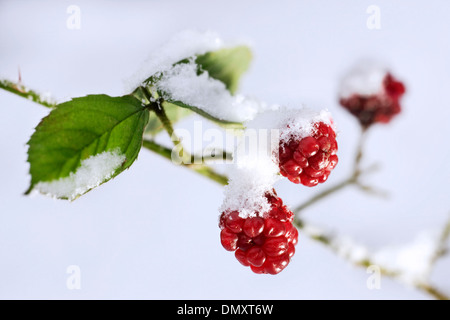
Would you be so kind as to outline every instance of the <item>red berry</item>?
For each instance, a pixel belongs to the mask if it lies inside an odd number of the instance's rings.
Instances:
[[[393,99],[397,99],[406,92],[405,87],[403,83],[398,81],[389,73],[388,73],[385,78],[383,82],[383,84],[386,94],[390,96]]]
[[[238,233],[242,231],[243,223],[244,223],[244,219],[243,219],[239,216],[239,212],[235,211],[233,211],[227,216],[225,220],[225,224],[229,230],[235,233]]]
[[[315,138],[311,137],[308,137],[301,139],[297,146],[294,145],[290,147],[297,147],[298,149],[304,157],[308,158],[316,154],[316,153],[319,149],[320,148],[318,142]]]
[[[302,168],[306,167],[308,164],[308,160],[305,156],[304,158],[303,154],[299,151],[298,150],[293,153],[293,158],[296,163]]]
[[[263,246],[264,252],[269,256],[278,256],[283,254],[287,251],[288,247],[288,243],[286,237],[281,236],[274,238],[270,238],[266,240]]]
[[[296,245],[298,241],[298,232],[297,228],[292,225],[291,225],[289,229],[286,233],[286,235],[285,235],[288,240],[288,242],[294,244],[292,245]]]
[[[297,175],[301,173],[302,169],[294,160],[288,160],[283,166],[282,168],[284,171],[290,175]]]
[[[328,179],[329,175],[329,171],[325,171],[319,178],[318,176],[318,183],[323,183]]]
[[[286,231],[286,228],[283,222],[275,218],[266,218],[264,224],[264,235],[267,237],[278,237],[284,235]]]
[[[265,273],[274,274],[272,275],[277,274],[283,270],[288,264],[290,260],[289,255],[287,254],[280,257],[267,257],[266,261],[264,265],[264,269]]]
[[[238,261],[243,265],[245,266],[249,266],[250,265],[247,259],[247,257],[246,252],[240,249],[237,249],[235,252],[235,256]]]
[[[237,246],[238,238],[237,234],[234,233],[228,229],[222,229],[221,234],[221,241],[222,245],[225,249],[229,251],[233,251],[236,250]]]
[[[265,238],[264,234],[261,234],[256,237],[252,239],[254,244],[257,245],[261,246],[265,243],[266,237]]]
[[[295,245],[291,243],[289,243],[287,252],[289,257],[292,257],[295,253]]]
[[[241,250],[246,251],[254,245],[254,244],[251,237],[249,237],[243,233],[239,233],[238,236],[237,245]]]
[[[312,134],[297,141],[293,138],[287,142],[281,142],[279,148],[279,161],[280,173],[294,183],[298,184],[302,184],[309,187],[315,186],[326,181],[330,173],[336,165],[338,159],[336,155],[338,147],[336,140],[336,134],[331,126],[323,122],[319,122],[314,124],[315,130]]]
[[[223,212],[220,218],[221,238],[222,246],[229,251],[235,251],[235,257],[242,265],[250,267],[253,272],[261,274],[276,274],[282,271],[288,264],[295,252],[295,244],[297,243],[298,231],[292,224],[293,218],[293,213],[285,206],[280,198],[275,195],[265,195],[271,206],[271,210],[262,216],[258,215],[254,217],[244,218],[240,217],[238,211],[227,212]]]
[[[255,273],[258,274],[262,274],[266,273],[265,270],[264,266],[254,267],[256,266],[250,265],[251,270]]]
[[[306,172],[302,172],[302,173],[300,176],[301,183],[306,186],[311,187],[315,186],[319,183],[317,178],[309,176]]]
[[[383,80],[382,86],[383,90],[379,94],[367,95],[361,95],[357,93],[345,98],[340,99],[340,104],[359,120],[362,126],[366,128],[375,123],[387,123],[391,121],[391,119],[401,111],[400,100],[406,90],[404,85],[402,82],[398,81],[389,73],[387,73]]]
[[[256,267],[258,267],[262,266],[266,259],[266,254],[261,248],[257,246],[254,246],[248,250],[246,254],[247,260],[250,264]]]
[[[259,235],[263,231],[264,227],[264,221],[262,218],[258,217],[253,217],[245,220],[243,227],[244,232],[248,237],[253,238]]]

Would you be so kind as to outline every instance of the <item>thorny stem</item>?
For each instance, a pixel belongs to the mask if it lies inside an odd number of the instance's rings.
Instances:
[[[181,156],[181,163],[190,163],[191,157],[189,153],[184,150],[181,140],[176,134],[174,130],[173,126],[164,109],[162,105],[162,99],[157,99],[154,101],[152,101],[151,95],[146,88],[143,88],[143,92],[149,102],[148,106],[150,111],[154,112],[161,122],[165,130],[168,134],[170,138],[178,152],[178,156]]]
[[[311,239],[323,244],[336,254],[341,256],[346,260],[358,267],[366,268],[372,265],[378,265],[366,257],[356,259],[350,256],[350,254],[343,253],[337,237],[324,232],[320,232],[308,225],[300,218],[296,217],[294,224],[298,229],[303,231],[303,233]],[[418,289],[426,293],[435,299],[440,300],[450,300],[450,296],[444,293],[430,284],[422,282],[417,282],[413,285]],[[384,267],[379,266],[381,275],[382,275],[399,280],[401,273]],[[450,220],[448,225],[450,227]],[[434,264],[434,261],[430,262]]]
[[[198,173],[222,185],[225,185],[229,182],[227,177],[216,172],[212,168],[202,164],[187,164],[182,161],[181,165]],[[172,160],[172,150],[155,142],[151,140],[146,140],[146,138],[143,142],[143,147],[160,155],[169,160]]]
[[[450,300],[450,296],[447,295],[441,291],[434,287],[428,284],[422,283],[417,283],[416,286],[419,289],[427,293],[431,296],[437,300]]]
[[[174,132],[173,126],[164,109],[160,100],[155,101],[157,102],[150,102],[150,110],[154,111],[156,115],[162,123],[165,130],[169,135],[174,145],[174,150],[172,150],[157,144],[153,141],[144,139],[143,146],[158,153],[168,159],[172,160],[173,151],[175,151],[176,155],[181,157],[180,164],[187,168],[188,168],[223,185],[228,184],[228,178],[223,175],[217,173],[211,168],[201,163],[199,164],[195,162],[194,156],[190,155],[183,147],[180,139]],[[145,89],[144,92],[149,100],[148,92]],[[222,152],[222,156],[224,156],[225,152]]]
[[[49,108],[53,108],[56,106],[56,102],[45,96],[35,91],[29,89],[22,84],[20,80],[16,83],[12,82],[8,80],[4,80],[0,79],[0,88],[22,97]]]

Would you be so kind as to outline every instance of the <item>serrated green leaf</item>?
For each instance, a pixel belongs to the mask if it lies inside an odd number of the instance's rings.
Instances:
[[[251,50],[245,46],[238,46],[231,48],[226,48],[200,55],[195,60],[202,70],[207,71],[212,78],[222,81],[233,95],[238,88],[240,78],[244,72],[248,70],[252,57]]]
[[[149,117],[149,112],[138,99],[130,95],[119,97],[112,97],[105,95],[90,95],[85,97],[77,98],[61,104],[40,122],[29,141],[28,160],[30,164],[31,184],[27,194],[35,188],[44,193],[49,193],[57,198],[68,199],[74,199],[100,184],[104,183],[129,167],[136,159],[142,145],[143,132]],[[107,175],[101,175],[94,180],[88,177],[89,185],[82,185],[84,180],[77,175],[83,173],[95,176],[95,172],[88,172],[92,167],[93,161],[103,159],[116,160],[121,159],[120,163],[111,168]],[[60,183],[68,190],[45,191],[51,187],[56,187],[55,183]],[[100,168],[107,168],[110,163],[100,163]],[[73,185],[67,186],[67,182]]]

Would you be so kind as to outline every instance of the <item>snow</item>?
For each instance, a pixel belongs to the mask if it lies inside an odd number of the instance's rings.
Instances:
[[[118,149],[113,151],[106,151],[81,161],[81,165],[77,169],[75,173],[71,172],[69,176],[52,181],[46,182],[40,182],[35,186],[35,190],[48,195],[58,198],[66,198],[70,200],[74,200],[79,196],[91,189],[98,186],[105,181],[111,178],[117,168],[119,168],[126,159],[125,155],[121,154]]]
[[[246,122],[244,132],[240,138],[234,153],[234,166],[228,174],[230,183],[225,187],[225,198],[220,210],[221,212],[230,211],[238,211],[243,218],[258,215],[262,216],[270,210],[270,206],[265,196],[266,192],[271,194],[277,181],[283,178],[279,173],[278,160],[278,152],[280,141],[293,138],[300,138],[310,135],[315,130],[313,124],[319,121],[332,125],[330,113],[324,110],[318,111],[304,107],[297,109],[290,109],[276,105],[265,105],[265,110],[259,113],[251,120]]]
[[[410,243],[402,245],[394,245],[386,247],[373,254],[372,259],[373,263],[377,264],[389,270],[394,271],[399,273],[399,279],[406,284],[413,285],[417,283],[427,283],[432,269],[432,262],[438,249],[438,232],[425,231],[421,233]]]
[[[211,31],[201,32],[194,30],[186,30],[177,34],[159,48],[147,59],[143,63],[135,74],[126,81],[126,93],[132,91],[153,75],[160,75],[161,79],[154,85],[163,93],[165,98],[179,101],[200,109],[220,120],[235,122],[242,122],[252,119],[263,106],[259,101],[240,94],[231,95],[224,83],[209,76],[208,72],[197,75],[197,66],[194,60],[194,56],[236,45],[234,42],[226,43],[221,39],[217,33]],[[173,65],[183,59],[191,59],[189,63]]]
[[[262,216],[269,211],[271,207],[265,196],[267,192],[272,193],[273,185],[279,178],[275,175],[271,175],[261,174],[261,168],[245,169],[239,168],[235,168],[230,171],[229,180],[229,184],[224,189],[225,198],[219,210],[221,212],[225,212],[238,211],[241,218],[246,218],[256,216]]]
[[[289,109],[285,107],[281,107],[264,112],[258,116],[258,119],[254,121],[260,124],[263,123],[267,126],[278,129],[280,132],[280,141],[289,141],[290,139],[294,139],[298,140],[311,135],[315,132],[316,129],[314,125],[315,123],[322,122],[333,127],[335,129],[330,112],[326,110],[316,110],[303,106],[300,108],[293,108]]]
[[[278,151],[279,131],[262,121],[258,116],[253,120],[245,124],[246,128],[240,137],[234,151],[232,167],[228,173],[229,183],[224,189],[225,197],[219,212],[232,211],[238,211],[241,217],[245,218],[258,215],[262,216],[270,210],[270,206],[265,195],[272,192],[275,183],[281,178],[278,174],[279,170],[274,158]]]
[[[320,228],[306,224],[302,230],[303,233],[307,234],[311,237],[325,237],[329,242],[330,247],[340,256],[351,263],[358,264],[369,262],[394,275],[406,285],[413,286],[417,284],[428,283],[433,264],[433,260],[439,248],[439,233],[431,231],[423,231],[411,242],[401,245],[391,245],[383,247],[377,250],[370,250],[365,246],[358,243],[349,236],[341,235],[329,235]]]
[[[179,61],[196,55],[200,55],[210,51],[214,51],[224,47],[224,42],[217,33],[210,31],[202,32],[195,30],[185,30],[170,38],[170,39],[158,48],[142,63],[137,72],[125,81],[126,89],[128,93],[136,88],[145,80],[149,77],[157,73],[165,71],[171,68],[173,64]]]
[[[386,66],[380,62],[375,60],[365,59],[367,60],[362,60],[355,64],[341,80],[339,95],[342,98],[347,98],[354,94],[365,96],[375,95],[381,93],[383,89],[382,84],[383,84],[383,80],[388,72],[388,70]]]
[[[368,249],[364,246],[360,244],[355,242],[354,240],[347,236],[339,236],[334,241],[333,245],[338,255],[349,261],[353,263],[361,263],[369,258],[369,253]]]
[[[196,63],[193,60],[188,63],[175,65],[163,73],[162,77],[156,85],[157,89],[164,93],[163,96],[167,99],[177,100],[200,109],[214,117],[221,120],[235,122],[243,122],[251,119],[265,106],[256,100],[249,98],[239,94],[233,96],[226,88],[224,83],[209,76],[208,72],[204,72],[198,75]]]

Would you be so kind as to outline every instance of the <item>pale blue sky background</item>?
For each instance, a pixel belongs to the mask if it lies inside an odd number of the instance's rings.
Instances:
[[[338,181],[350,171],[358,124],[335,103],[339,78],[355,60],[369,56],[386,61],[397,76],[406,82],[408,92],[403,102],[404,110],[390,125],[374,127],[368,139],[366,165],[376,161],[382,164],[382,170],[370,177],[367,181],[386,190],[392,195],[389,200],[370,197],[349,189],[305,211],[304,216],[308,221],[350,236],[374,249],[389,245],[410,242],[421,230],[436,229],[446,218],[450,209],[449,100],[447,94],[450,83],[450,23],[447,13],[450,8],[449,1],[234,1],[10,1],[0,0],[0,77],[16,80],[19,65],[24,83],[37,90],[46,91],[61,99],[95,93],[124,94],[124,80],[135,72],[140,63],[168,37],[185,29],[214,30],[226,40],[244,39],[253,43],[254,62],[242,82],[241,91],[269,102],[293,106],[305,103],[315,108],[329,108],[339,128],[340,162],[327,183],[312,189],[293,185],[285,180],[276,186],[279,194],[291,207]],[[380,290],[367,290],[365,270],[354,268],[322,246],[301,235],[296,253],[288,268],[275,277],[256,275],[244,268],[220,246],[217,219],[223,194],[220,186],[144,150],[130,170],[72,203],[53,200],[43,196],[26,197],[22,195],[29,183],[25,144],[47,109],[1,90],[0,104],[0,298],[48,299],[335,299],[421,299],[429,297],[383,277]],[[77,264],[81,270],[82,290],[67,290],[66,267]],[[432,280],[450,293],[448,259],[438,264]],[[66,29],[67,6],[77,4],[81,10],[81,30]],[[381,8],[381,30],[368,30],[366,8],[374,3]]]

